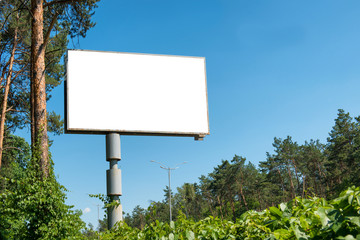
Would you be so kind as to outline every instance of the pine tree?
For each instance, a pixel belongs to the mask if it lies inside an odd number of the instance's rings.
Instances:
[[[85,38],[87,30],[96,25],[90,20],[93,14],[93,10],[99,0],[83,0],[85,1],[69,0],[64,1],[58,0],[49,1],[39,0],[31,0],[31,6],[30,6],[32,18],[31,39],[31,69],[30,73],[31,85],[31,135],[33,152],[37,152],[41,155],[35,157],[39,159],[43,175],[46,179],[49,173],[48,143],[47,130],[47,117],[46,102],[47,98],[46,89],[46,80],[45,76],[46,68],[46,54],[51,38],[63,37],[63,41],[66,42],[67,34],[71,37],[81,36]],[[65,35],[59,36],[57,34],[57,28],[66,30]],[[56,35],[52,37],[52,33],[55,33]]]
[[[338,112],[338,116],[335,120],[335,124],[331,131],[327,140],[328,142],[326,150],[328,161],[326,165],[327,176],[326,180],[329,184],[328,193],[329,198],[340,192],[348,186],[352,184],[352,175],[356,174],[355,169],[357,169],[357,161],[355,161],[354,154],[357,147],[356,145],[359,133],[359,122],[354,122],[350,114],[339,108]]]

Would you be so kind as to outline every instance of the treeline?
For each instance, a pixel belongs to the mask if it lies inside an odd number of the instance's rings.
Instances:
[[[210,216],[218,217],[225,220],[235,220],[248,210],[262,210],[271,206],[275,206],[282,202],[287,202],[297,197],[309,197],[316,196],[330,199],[335,197],[343,190],[352,185],[360,186],[360,117],[353,118],[343,110],[339,110],[335,123],[329,134],[326,145],[317,140],[307,141],[303,144],[299,144],[289,136],[285,139],[275,138],[273,143],[274,153],[266,153],[266,160],[259,163],[258,167],[248,161],[243,157],[235,155],[232,160],[224,160],[210,173],[206,176],[201,176],[198,183],[186,183],[177,189],[177,193],[172,193],[172,209],[174,219],[178,218],[178,213],[182,212],[188,217],[197,221]],[[144,209],[139,206],[135,207],[132,212],[125,215],[125,222],[130,226],[140,228],[156,220],[163,221],[169,221],[168,189],[166,187],[163,201],[153,202],[148,209]]]

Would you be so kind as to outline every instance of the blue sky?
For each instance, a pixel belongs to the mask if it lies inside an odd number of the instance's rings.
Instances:
[[[172,189],[186,182],[196,182],[201,175],[206,175],[223,159],[231,159],[235,154],[242,155],[255,164],[265,159],[265,152],[272,152],[273,138],[291,136],[300,143],[310,139],[318,139],[325,142],[339,108],[343,108],[354,116],[360,115],[360,45],[359,12],[360,2],[355,0],[343,1],[320,0],[316,1],[258,0],[184,0],[178,1],[160,0],[102,0],[93,19],[98,23],[88,34],[86,38],[79,41],[75,48],[93,50],[198,56],[206,57],[210,127],[210,135],[201,142],[194,141],[193,138],[125,136],[121,138],[123,195],[121,199],[124,211],[129,213],[137,205],[147,208],[150,200],[163,200],[163,190],[167,184],[167,173],[149,160],[155,160],[173,166],[184,161],[188,161],[172,174]],[[89,198],[87,194],[106,193],[105,175],[108,164],[105,160],[105,135],[62,135],[53,137],[54,142],[51,151],[59,181],[69,190],[67,203],[81,210],[89,208],[90,212],[84,213],[82,219],[97,226],[97,208],[98,200]],[[52,92],[53,97],[48,104],[49,110],[54,110],[63,115],[63,84]],[[100,218],[104,215],[101,209]]]

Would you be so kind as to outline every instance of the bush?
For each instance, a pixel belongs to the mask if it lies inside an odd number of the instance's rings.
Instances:
[[[80,218],[81,212],[72,210],[73,206],[69,206],[65,204],[66,195],[65,194],[66,189],[58,183],[52,171],[47,179],[41,179],[38,168],[34,159],[24,171],[24,176],[18,179],[1,177],[5,183],[5,187],[0,194],[0,239],[78,239],[82,238],[81,231],[86,225]]]
[[[181,213],[177,221],[169,224],[157,221],[145,226],[143,230],[129,227],[126,223],[120,223],[115,230],[99,233],[102,240],[129,239],[169,240],[184,239],[270,239],[344,239],[348,240],[355,239],[360,239],[360,187],[352,187],[341,193],[339,197],[331,201],[316,197],[308,198],[296,198],[287,203],[282,203],[277,207],[271,207],[261,212],[251,211],[246,212],[235,222],[227,221],[217,218],[209,217],[197,222],[190,219],[186,219],[185,215]]]

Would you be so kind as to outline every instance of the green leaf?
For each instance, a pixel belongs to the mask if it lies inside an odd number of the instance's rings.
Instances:
[[[330,220],[327,215],[326,212],[326,210],[325,209],[320,207],[321,208],[317,208],[319,209],[313,213],[317,215],[320,217],[321,224],[322,222],[322,227],[328,226],[326,225],[328,224]]]
[[[356,240],[356,238],[355,238],[351,235],[350,234],[344,237],[340,236],[335,239],[348,240]]]
[[[300,230],[298,225],[294,225],[296,226],[292,226],[292,228],[296,237],[296,239],[305,240],[303,239],[308,239],[308,237],[305,232],[304,232]]]
[[[343,222],[341,221],[335,221],[332,225],[332,227],[331,227],[335,233],[339,231],[339,228],[340,230],[343,224]]]
[[[360,217],[349,217],[351,223],[352,223],[356,225],[359,227],[360,227]]]
[[[285,239],[286,237],[290,237],[290,234],[288,230],[284,229],[278,229],[273,232],[273,233],[276,239],[282,239],[280,238]]]
[[[195,236],[194,232],[193,232],[190,230],[186,230],[186,238],[189,240],[195,240]]]
[[[270,207],[269,209],[271,214],[273,215],[281,218],[282,217],[282,213],[278,208],[274,207]]]
[[[352,194],[348,197],[348,201],[349,205],[352,205],[354,198],[354,194]]]

